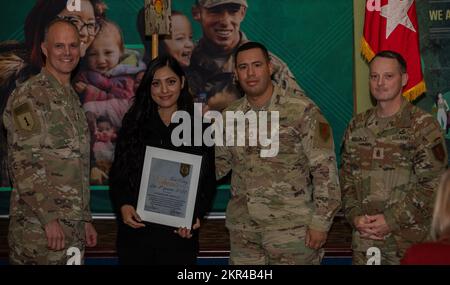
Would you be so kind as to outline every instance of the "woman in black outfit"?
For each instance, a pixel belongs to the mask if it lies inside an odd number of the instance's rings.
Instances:
[[[133,104],[123,120],[122,128],[119,133],[115,153],[115,159],[110,174],[110,186],[111,196],[118,220],[117,249],[120,264],[169,264],[190,265],[195,264],[199,247],[198,242],[198,229],[201,224],[201,220],[210,208],[216,189],[214,157],[214,147],[198,146],[183,146],[175,147],[171,141],[171,131],[179,125],[170,122],[172,114],[176,111],[187,111],[191,116],[191,123],[193,123],[193,103],[183,71],[175,59],[168,57],[160,57],[151,61],[139,87]],[[172,227],[142,221],[136,212],[137,202],[146,146],[158,147],[202,156],[202,164],[194,214],[192,231],[185,228],[176,229]]]

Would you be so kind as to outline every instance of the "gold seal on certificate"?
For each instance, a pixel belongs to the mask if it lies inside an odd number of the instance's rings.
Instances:
[[[183,227],[191,229],[199,179],[202,157],[198,155],[191,154],[147,146],[142,174],[137,207],[137,212],[144,221],[175,227]]]

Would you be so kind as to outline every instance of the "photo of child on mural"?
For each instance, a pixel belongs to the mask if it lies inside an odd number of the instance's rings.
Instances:
[[[108,20],[103,20],[101,24],[101,28],[91,46],[87,51],[85,65],[74,80],[75,89],[78,93],[87,117],[90,129],[93,159],[92,159],[91,184],[106,184],[108,180],[108,173],[113,160],[114,146],[110,134],[105,142],[105,129],[111,131],[120,129],[123,116],[128,110],[134,96],[137,85],[136,83],[142,75],[146,68],[141,56],[137,51],[125,49],[122,33],[118,25]],[[106,148],[110,154],[105,156]]]

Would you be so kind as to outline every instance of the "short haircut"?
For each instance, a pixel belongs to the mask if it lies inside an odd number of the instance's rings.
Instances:
[[[402,55],[394,51],[388,50],[384,50],[379,52],[370,60],[369,65],[377,58],[379,57],[386,58],[395,59],[399,64],[401,68],[401,72],[404,73],[406,73],[407,69],[407,65],[406,61],[402,56]]]
[[[264,57],[266,58],[267,62],[270,62],[271,59],[269,53],[267,49],[263,44],[256,42],[248,42],[243,44],[237,48],[234,54],[234,63],[236,66],[237,62],[237,57],[239,53],[247,50],[254,49],[260,49],[263,53]]]
[[[79,32],[77,27],[72,23],[70,21],[63,19],[57,18],[53,20],[45,27],[44,34],[43,42],[46,42],[48,37],[48,33],[51,27],[57,24],[62,23],[66,24],[72,27],[73,27],[76,32],[77,36],[79,36]]]

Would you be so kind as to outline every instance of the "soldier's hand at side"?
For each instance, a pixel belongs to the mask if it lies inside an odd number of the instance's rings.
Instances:
[[[45,231],[48,243],[48,247],[49,249],[58,251],[64,249],[65,245],[65,235],[63,230],[57,219],[55,219],[45,225]]]
[[[311,229],[308,229],[306,233],[305,240],[305,245],[310,248],[315,249],[320,249],[326,243],[327,237],[328,232],[319,231]]]
[[[85,232],[86,246],[89,247],[95,247],[97,244],[97,233],[92,223],[85,223]]]
[[[121,211],[123,222],[129,226],[136,229],[140,228],[145,227],[145,224],[143,224],[141,219],[139,215],[137,213],[134,207],[130,205],[124,205],[121,207]]]

